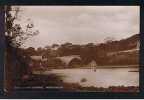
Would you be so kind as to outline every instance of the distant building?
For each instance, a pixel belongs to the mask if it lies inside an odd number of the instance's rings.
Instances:
[[[43,69],[45,65],[45,62],[47,62],[47,59],[42,57],[43,56],[30,56],[31,60],[31,62],[29,64],[30,67],[36,69]]]
[[[87,64],[87,67],[95,68],[97,65],[96,61],[94,60],[93,60]]]
[[[40,61],[42,60],[42,56],[31,56],[32,61],[33,60]]]
[[[47,59],[42,57],[43,56],[31,56],[31,59],[37,61],[47,61]]]
[[[136,49],[139,50],[140,48],[140,40],[139,42],[138,40]]]

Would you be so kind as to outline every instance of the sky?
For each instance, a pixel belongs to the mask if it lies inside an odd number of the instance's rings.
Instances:
[[[34,25],[34,29],[39,30],[40,33],[36,36],[33,37],[29,39],[24,43],[24,47],[33,47],[37,48],[40,47],[44,47],[48,45],[51,45],[55,43],[60,44],[68,42],[70,42],[74,44],[80,44],[95,43],[95,44],[104,42],[105,38],[110,37],[115,38],[113,39],[118,40],[126,38],[139,33],[139,19],[140,15],[139,6],[20,6],[21,11],[19,14],[20,18],[15,22],[20,24],[23,25],[27,23],[27,19],[31,19]]]

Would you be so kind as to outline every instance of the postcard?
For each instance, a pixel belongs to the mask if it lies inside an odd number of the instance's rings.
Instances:
[[[5,56],[5,81],[4,85],[5,87],[5,91],[11,91],[17,89],[49,89],[62,92],[139,92],[139,57],[140,37],[139,39],[140,29],[139,23],[140,17],[140,10],[139,6],[5,6],[6,13],[5,14],[6,30],[5,34],[7,45]]]

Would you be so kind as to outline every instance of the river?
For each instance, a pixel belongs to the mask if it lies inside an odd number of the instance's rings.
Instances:
[[[64,82],[71,83],[78,83],[83,86],[86,87],[86,86],[103,87],[108,88],[106,87],[113,86],[139,86],[139,72],[136,72],[134,71],[139,69],[137,68],[98,68],[96,71],[96,72],[92,69],[54,69],[50,71],[46,71],[42,74],[47,74],[51,73],[64,76],[63,79]],[[86,81],[82,82],[83,78]]]

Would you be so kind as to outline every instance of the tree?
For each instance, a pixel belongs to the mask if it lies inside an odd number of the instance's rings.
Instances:
[[[105,43],[112,43],[110,42],[115,41],[115,38],[114,37],[107,37],[104,39]]]
[[[27,64],[23,64],[24,58],[23,60],[23,55],[19,55],[18,51],[19,53],[20,48],[27,39],[34,36],[38,34],[40,32],[37,30],[33,30],[34,24],[29,21],[31,23],[26,23],[26,28],[21,27],[21,25],[20,24],[16,24],[15,21],[16,20],[18,19],[18,13],[20,12],[20,8],[18,7],[5,6],[5,24],[6,32],[5,30],[6,46],[6,62],[7,62],[5,66],[5,88],[8,92],[13,89],[14,86],[16,81],[16,72],[23,73],[16,70],[23,68],[27,69]],[[29,62],[24,62],[27,63]],[[23,74],[25,74],[24,72]]]
[[[36,52],[35,49],[36,48],[30,47],[25,50],[26,54],[30,56],[35,55]]]
[[[71,51],[73,44],[71,43],[67,43],[69,42],[62,44],[58,49],[58,54],[61,56],[66,56],[71,55]]]
[[[97,57],[97,52],[96,47],[93,43],[89,43],[82,48],[84,49],[81,49],[80,55],[84,64],[86,64],[90,62],[92,60],[93,60],[97,59],[98,55]]]
[[[38,30],[33,30],[34,24],[30,21],[32,20],[28,19],[28,23],[25,24],[27,24],[25,28],[22,28],[20,24],[15,24],[14,21],[18,19],[18,13],[20,12],[20,8],[19,7],[15,7],[7,6],[5,7],[6,15],[6,20],[5,18],[6,22],[6,38],[8,43],[7,43],[8,45],[13,47],[18,48],[23,45],[24,42],[31,37],[36,35],[40,33],[39,32]],[[14,13],[13,15],[12,17],[12,13]]]
[[[54,49],[59,47],[59,45],[57,44],[53,44],[52,47]]]

